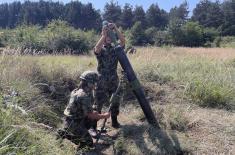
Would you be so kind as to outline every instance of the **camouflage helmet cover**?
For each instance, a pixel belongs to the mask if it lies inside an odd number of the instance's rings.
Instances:
[[[81,79],[87,82],[94,83],[98,82],[99,76],[97,72],[93,71],[86,71],[82,73],[80,77],[80,79]]]

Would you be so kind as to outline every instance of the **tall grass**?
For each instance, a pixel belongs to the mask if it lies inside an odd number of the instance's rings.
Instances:
[[[140,48],[137,55],[131,57],[132,63],[140,77],[144,80],[154,81],[153,79],[159,82],[159,78],[165,79],[165,81],[173,81],[181,83],[185,87],[186,95],[191,98],[193,102],[203,106],[210,107],[225,107],[229,109],[234,109],[234,99],[235,99],[233,95],[235,91],[235,77],[234,73],[235,69],[231,62],[235,55],[234,51],[231,49],[208,49],[208,50],[197,48],[199,49],[179,48],[174,49],[148,48]]]
[[[62,111],[57,109],[63,105],[56,105],[59,103],[67,104],[62,102],[56,101],[52,98],[60,99],[57,97],[53,96],[49,93],[43,91],[43,89],[36,87],[35,84],[39,82],[44,82],[53,83],[53,79],[41,73],[44,71],[40,67],[37,61],[28,57],[10,56],[11,57],[2,55],[0,62],[0,69],[1,73],[0,82],[0,143],[0,154],[45,154],[74,154],[74,149],[68,145],[69,148],[63,149],[55,138],[55,134],[33,126],[28,123],[32,122],[43,123],[55,127],[61,122],[61,117],[59,116]],[[21,106],[27,113],[27,115],[25,115],[16,107]],[[61,71],[53,70],[50,74]],[[18,95],[12,95],[14,91]],[[59,81],[54,76],[54,80]],[[9,105],[18,105],[13,107]],[[67,98],[63,99],[67,101]]]
[[[225,107],[229,109],[234,106],[234,99],[233,94],[235,90],[235,68],[233,64],[235,54],[232,49],[221,49],[217,48],[213,49],[206,49],[200,48],[196,49],[184,48],[139,48],[137,54],[133,55],[128,55],[137,74],[143,83],[148,82],[156,82],[162,84],[164,84],[171,81],[179,83],[184,86],[186,93],[185,93],[193,102],[206,107]],[[0,70],[2,74],[0,78],[2,88],[12,89],[16,89],[21,92],[36,92],[40,90],[32,85],[36,83],[45,83],[51,86],[56,87],[57,93],[70,92],[68,91],[64,91],[64,87],[68,87],[68,83],[76,83],[80,74],[85,70],[89,69],[96,70],[97,63],[94,56],[55,56],[39,56],[35,57],[31,56],[15,56],[3,56],[0,63]]]
[[[15,154],[19,155],[24,154],[35,155],[39,155],[43,154],[48,155],[55,155],[74,154],[74,149],[68,145],[66,149],[60,148],[60,144],[59,143],[55,138],[52,133],[46,132],[41,129],[33,128],[27,125],[27,122],[24,117],[23,119],[19,113],[16,114],[14,111],[8,110],[4,110],[0,109],[0,121],[1,125],[0,132],[0,154]]]
[[[2,54],[0,58],[0,106],[0,121],[1,125],[0,134],[0,152],[4,154],[10,153],[27,154],[72,154],[73,148],[60,148],[58,142],[52,134],[42,129],[33,128],[28,122],[42,123],[55,128],[60,125],[63,111],[67,103],[70,92],[76,85],[79,81],[79,75],[86,70],[95,70],[97,65],[96,61],[94,56],[82,56],[56,55],[32,56],[6,55]],[[180,84],[185,90],[184,96],[191,102],[199,105],[205,107],[225,108],[234,110],[235,100],[234,94],[235,90],[235,68],[234,64],[235,56],[235,52],[231,49],[207,49],[173,48],[169,47],[165,48],[157,48],[149,47],[147,48],[138,48],[136,54],[128,56],[142,84],[144,85],[150,82],[155,82],[162,85],[170,83]],[[176,113],[176,109],[172,109],[167,112],[165,125],[171,129],[175,129],[181,131],[186,129],[187,119],[184,119],[184,111]],[[24,115],[16,109],[12,109],[6,108],[6,95],[7,97],[7,102],[21,107],[27,111],[28,115]],[[122,145],[116,144],[116,146],[122,149]],[[53,147],[58,153],[52,152]],[[12,92],[17,92],[17,95],[12,95]]]

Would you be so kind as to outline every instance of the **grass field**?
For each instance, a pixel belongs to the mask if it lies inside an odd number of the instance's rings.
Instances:
[[[117,131],[117,138],[114,142],[114,150],[124,154],[177,154],[181,153],[188,154],[231,154],[235,152],[234,148],[235,114],[234,116],[235,104],[235,51],[231,48],[175,48],[167,47],[163,48],[149,47],[142,47],[137,49],[137,53],[132,55],[128,55],[134,69],[142,84],[159,122],[161,126],[161,130],[157,130],[149,126],[145,121],[144,116],[136,100],[126,101],[124,99],[121,110],[120,121],[123,125],[121,129]],[[55,139],[55,131],[61,124],[62,113],[66,105],[70,92],[76,85],[79,81],[78,77],[84,71],[88,69],[95,70],[97,65],[94,55],[82,56],[56,55],[32,56],[6,55],[3,50],[0,60],[0,107],[0,122],[1,126],[0,133],[0,154],[7,154],[11,153],[22,154],[73,154],[75,150],[72,144],[67,141],[61,142]],[[112,153],[112,146],[98,150],[106,155]],[[130,118],[125,116],[131,112]]]

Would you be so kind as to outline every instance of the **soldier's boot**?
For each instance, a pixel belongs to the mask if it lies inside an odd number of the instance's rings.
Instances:
[[[96,120],[92,120],[91,122],[90,120],[90,123],[88,127],[87,128],[90,135],[94,138],[96,138],[97,134],[97,121]]]
[[[94,138],[98,137],[97,136],[97,132],[96,129],[92,128],[88,130],[89,134]]]
[[[117,116],[111,116],[112,123],[112,127],[116,128],[120,128],[120,124],[117,119]]]

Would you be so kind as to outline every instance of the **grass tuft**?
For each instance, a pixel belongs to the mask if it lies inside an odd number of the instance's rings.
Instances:
[[[187,90],[187,92],[193,101],[194,102],[199,105],[204,107],[221,108],[231,109],[234,105],[233,101],[232,103],[234,96],[234,90],[228,87],[224,86],[219,83],[207,82],[197,81],[195,81],[191,83]]]

